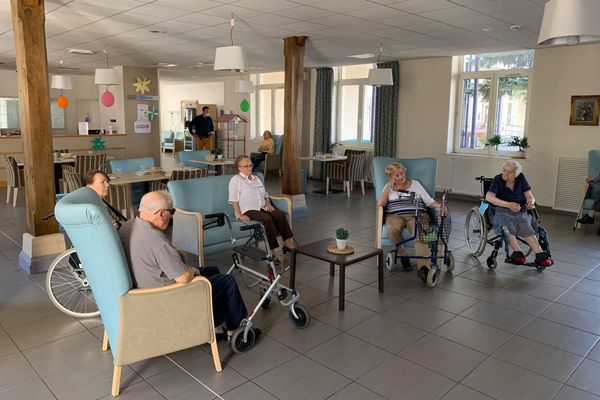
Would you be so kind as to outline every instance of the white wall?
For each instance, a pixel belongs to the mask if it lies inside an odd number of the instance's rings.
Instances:
[[[175,131],[182,131],[184,130],[181,112],[181,101],[186,100],[197,100],[201,104],[216,104],[219,110],[223,109],[224,103],[224,81],[195,83],[183,82],[172,82],[161,78],[159,83],[160,103],[159,109],[160,117],[160,131],[168,131],[171,127],[171,120],[170,111],[178,111],[174,116],[175,120]]]
[[[588,150],[600,148],[600,127],[578,126],[569,126],[570,99],[571,95],[600,95],[600,45],[536,49],[534,73],[532,77],[529,101],[529,119],[526,132],[531,147],[526,154],[526,159],[520,160],[539,204],[550,207],[554,201],[557,157],[564,156],[587,158]],[[452,154],[451,148],[454,126],[456,86],[453,76],[456,67],[450,57],[404,61],[400,65],[400,84],[397,153],[399,157],[432,156],[438,158],[437,188],[452,188],[453,192],[475,195],[480,193],[479,184],[473,178],[480,175],[492,176],[498,173],[505,158]]]

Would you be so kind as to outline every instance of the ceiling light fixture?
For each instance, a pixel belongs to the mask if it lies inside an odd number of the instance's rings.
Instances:
[[[179,65],[177,64],[171,63],[159,62],[153,65],[157,66],[155,67],[164,68],[169,68],[176,67]]]
[[[370,53],[366,53],[364,54],[360,54],[347,56],[347,57],[352,58],[363,59],[367,59],[375,57],[375,55]]]
[[[383,85],[393,85],[392,68],[374,68],[369,70],[367,81],[367,84],[379,87]],[[381,42],[380,46],[377,64],[382,63],[383,45]]]
[[[61,57],[57,70],[57,74],[52,77],[51,84],[51,88],[60,89],[60,95],[57,97],[56,102],[59,107],[64,109],[68,107],[69,103],[67,97],[63,95],[63,90],[72,89],[72,81],[70,76],[61,75],[60,72],[63,62]]]
[[[253,93],[254,91],[254,86],[252,82],[253,81],[241,79],[236,81],[235,86],[235,92],[238,93]]]
[[[575,45],[581,43],[595,42],[600,41],[600,25],[597,20],[600,13],[600,1],[596,0],[551,0],[545,5],[543,18],[538,39],[538,45]]]
[[[73,48],[68,50],[69,53],[73,54],[90,55],[94,54],[96,53],[92,50],[86,49],[81,49]]]
[[[114,104],[115,100],[114,96],[109,90],[109,85],[119,85],[119,80],[117,71],[113,68],[109,68],[109,60],[108,49],[106,45],[102,50],[106,55],[106,68],[99,68],[95,70],[95,84],[102,85],[106,85],[106,89],[100,99],[102,104],[106,107],[110,107]]]
[[[216,48],[214,63],[214,70],[226,70],[245,71],[247,63],[245,53],[242,47],[238,46],[234,46],[233,37],[233,31],[235,22],[233,12],[231,16],[230,40],[231,44],[230,46]]]

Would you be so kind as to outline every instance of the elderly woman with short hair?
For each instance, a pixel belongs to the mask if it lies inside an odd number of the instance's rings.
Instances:
[[[486,195],[486,201],[496,206],[492,223],[496,231],[500,233],[503,227],[507,227],[509,244],[513,252],[509,258],[514,264],[524,264],[526,259],[515,236],[523,238],[535,253],[535,264],[546,267],[553,265],[553,261],[541,247],[537,238],[537,221],[533,221],[531,215],[526,211],[535,208],[535,200],[530,186],[522,172],[521,164],[513,160],[507,160],[502,167],[502,173],[494,177]]]

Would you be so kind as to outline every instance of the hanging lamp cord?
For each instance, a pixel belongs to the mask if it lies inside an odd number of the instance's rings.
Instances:
[[[234,19],[234,15],[235,14],[231,13],[231,17],[230,26],[231,24],[230,31],[230,39],[231,45],[232,47],[234,43],[233,40],[233,33],[235,21]]]

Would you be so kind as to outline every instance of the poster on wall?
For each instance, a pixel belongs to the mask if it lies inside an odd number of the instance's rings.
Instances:
[[[151,133],[151,126],[152,128],[151,122],[147,121],[141,121],[139,120],[134,122],[134,133],[139,134],[147,134]]]
[[[149,106],[146,104],[137,104],[137,120],[140,121],[148,121],[148,112]]]

